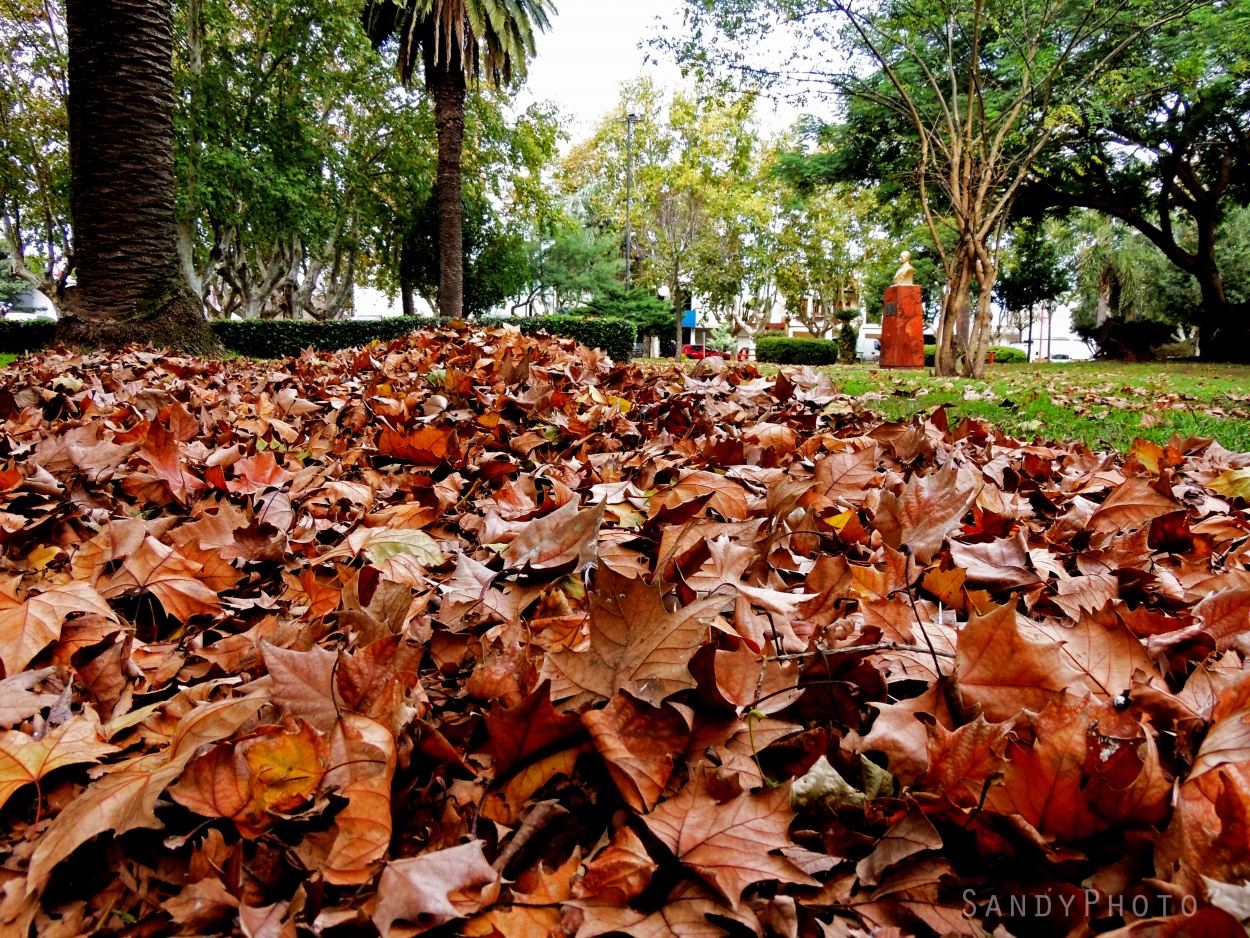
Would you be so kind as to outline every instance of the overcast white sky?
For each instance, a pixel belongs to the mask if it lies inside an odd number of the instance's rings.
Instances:
[[[555,0],[558,10],[548,32],[537,37],[538,54],[530,64],[527,82],[517,103],[523,107],[535,100],[553,100],[570,121],[569,131],[574,142],[588,137],[596,121],[616,103],[621,83],[645,73],[651,75],[657,83],[671,91],[683,83],[678,67],[665,53],[653,51],[646,41],[657,35],[661,22],[673,33],[681,33],[683,0]],[[760,124],[770,131],[787,128],[798,114],[792,108],[781,114],[772,114],[770,105],[761,105]]]
[[[530,64],[526,86],[518,103],[524,105],[533,100],[553,100],[571,121],[570,130],[574,140],[588,136],[596,120],[616,103],[621,83],[646,72],[669,89],[680,83],[680,72],[670,59],[648,62],[647,39],[656,34],[658,16],[675,29],[681,25],[681,0],[556,0],[558,13],[552,19],[551,30],[537,37],[538,54]]]

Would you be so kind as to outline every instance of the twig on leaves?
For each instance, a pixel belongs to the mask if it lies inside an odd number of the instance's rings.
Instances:
[[[524,848],[529,842],[557,818],[569,814],[568,810],[560,805],[555,799],[537,802],[529,813],[521,827],[509,843],[492,864],[492,868],[501,874],[508,865]]]
[[[904,543],[901,548],[907,560],[907,570],[905,574],[905,585],[903,589],[891,591],[890,597],[899,592],[905,591],[918,626],[921,633],[925,640],[929,652],[933,658],[935,673],[940,681],[942,675],[938,655],[930,636],[919,615],[913,590],[914,585],[910,580],[910,566],[913,554],[911,546]]]
[[[845,646],[836,648],[780,655],[765,660],[779,661],[849,654],[861,652],[890,651],[906,651],[924,654],[929,653],[939,657],[955,658],[955,654],[951,652],[941,651],[928,647],[887,641],[864,645]]]

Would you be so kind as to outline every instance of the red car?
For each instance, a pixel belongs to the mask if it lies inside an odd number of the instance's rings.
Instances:
[[[699,345],[685,344],[682,349],[682,355],[687,358],[698,360],[700,359],[716,357],[727,359],[732,358],[730,353],[717,350],[705,345]]]

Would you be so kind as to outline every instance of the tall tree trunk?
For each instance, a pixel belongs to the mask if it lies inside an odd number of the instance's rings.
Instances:
[[[401,275],[401,282],[400,287],[402,310],[403,316],[411,318],[415,316],[415,307],[412,283],[410,279]]]
[[[966,347],[959,344],[958,327],[959,320],[968,318],[969,294],[972,274],[966,252],[961,245],[951,252],[949,270],[936,337],[935,362],[935,373],[939,376],[956,376],[958,367],[958,350]]]
[[[1225,300],[1221,305],[1204,297],[1204,302],[1194,314],[1198,333],[1198,355],[1202,361],[1250,363],[1250,302],[1230,303]]]
[[[69,137],[77,285],[69,290],[56,337],[69,344],[110,347],[138,341],[205,354],[221,351],[204,318],[200,299],[188,290],[180,268],[175,217],[173,143],[172,11],[169,0],[67,0]]]
[[[411,317],[415,315],[414,287],[413,266],[414,268],[412,235],[404,235],[400,242],[398,264],[402,310],[404,317]]]
[[[463,314],[463,243],[462,152],[465,116],[466,82],[459,49],[444,40],[439,44],[432,38],[424,43],[426,85],[434,100],[438,143],[437,190],[439,216],[439,311],[442,316],[460,318]],[[441,61],[434,58],[435,48],[442,57]]]
[[[983,378],[986,367],[992,317],[992,292],[997,272],[996,266],[990,259],[987,251],[973,262],[973,270],[979,290],[975,317],[972,324],[971,340],[965,347],[965,357],[963,365],[964,375],[978,379]]]
[[[1110,315],[1110,305],[1111,301],[1113,269],[1109,260],[1104,265],[1099,277],[1099,285],[1095,318],[1095,325],[1100,327],[1106,322]]]
[[[675,321],[676,348],[674,358],[680,359],[682,354],[683,340],[683,325],[684,313],[680,285],[680,263],[675,260],[671,273],[670,292],[674,310]]]

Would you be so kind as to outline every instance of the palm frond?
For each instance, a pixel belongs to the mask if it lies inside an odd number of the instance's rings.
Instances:
[[[536,34],[547,29],[556,10],[552,0],[370,0],[366,7],[365,21],[375,46],[393,38],[399,41],[399,71],[402,80],[409,84],[418,63],[428,56],[434,65],[459,62],[468,80],[475,83],[486,82],[497,87],[507,87],[524,78],[527,62],[536,53]]]

